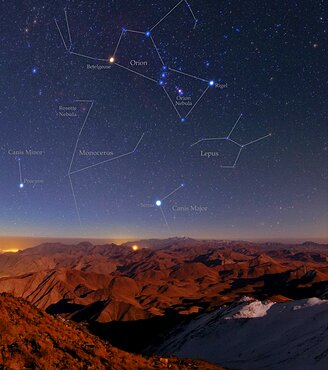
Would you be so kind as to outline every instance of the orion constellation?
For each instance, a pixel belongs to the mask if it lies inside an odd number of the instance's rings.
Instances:
[[[123,28],[119,37],[113,53],[110,57],[102,58],[91,56],[77,52],[73,50],[72,38],[66,8],[65,11],[65,18],[68,37],[68,43],[65,39],[63,33],[58,24],[57,20],[55,18],[55,23],[61,38],[63,44],[67,52],[72,55],[90,60],[107,63],[125,70],[154,83],[160,87],[161,87],[167,97],[172,105],[181,122],[184,123],[205,95],[209,89],[215,87],[215,81],[198,77],[194,75],[172,68],[166,64],[155,41],[153,32],[173,11],[183,4],[187,6],[194,21],[194,29],[196,28],[198,21],[189,3],[185,0],[180,0],[170,11],[151,27],[144,31],[135,30],[127,28]],[[160,73],[161,79],[157,80],[154,78],[138,72],[117,62],[117,56],[122,39],[130,33],[138,34],[142,37],[147,37],[150,41],[150,45],[154,48],[162,66]],[[187,113],[183,116],[177,108],[165,87],[166,83],[167,73],[168,71],[182,75],[203,82],[206,87]]]

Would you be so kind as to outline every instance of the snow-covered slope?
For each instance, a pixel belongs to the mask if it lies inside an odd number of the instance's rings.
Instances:
[[[277,370],[328,370],[328,301],[313,298],[304,300],[282,303],[263,302],[245,297],[238,302],[228,307],[223,307],[213,313],[203,315],[172,333],[156,352],[163,354],[173,354],[178,356],[205,359],[233,369],[252,370],[266,369]]]

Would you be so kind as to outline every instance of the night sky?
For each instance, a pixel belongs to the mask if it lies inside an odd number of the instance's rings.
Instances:
[[[1,0],[0,114],[1,136],[0,235],[119,238],[186,236],[209,238],[327,238],[328,204],[327,177],[328,152],[327,122],[328,104],[327,83],[328,71],[327,34],[328,10],[326,1],[244,1],[190,0],[191,10],[183,0],[163,21],[156,25],[179,1],[167,0],[56,1],[49,5],[41,1],[8,2]],[[239,117],[238,123],[228,140],[201,140],[208,138],[226,138]],[[109,62],[121,37],[114,59]],[[66,48],[58,31],[55,19],[64,39]],[[263,137],[252,145],[241,146]],[[188,105],[175,105],[183,101]],[[68,33],[65,10],[69,26]]]

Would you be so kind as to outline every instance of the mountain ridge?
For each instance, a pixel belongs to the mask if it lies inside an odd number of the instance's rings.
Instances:
[[[130,245],[118,246],[114,244],[96,245],[87,242],[71,245],[48,243],[10,255],[0,255],[0,291],[7,292],[26,299],[44,310],[51,306],[52,313],[56,311],[55,305],[59,304],[63,310],[63,302],[67,303],[69,318],[72,313],[72,306],[85,311],[97,301],[110,301],[105,313],[100,312],[92,317],[108,317],[108,320],[131,320],[135,311],[135,319],[147,318],[153,315],[164,315],[169,307],[184,313],[216,308],[221,304],[247,294],[259,297],[284,296],[286,300],[309,296],[315,291],[325,294],[328,277],[328,248],[324,245],[318,245],[308,251],[308,245],[269,247],[252,243],[212,241],[195,241],[189,238],[164,239],[165,247],[143,248],[134,252]],[[121,306],[123,311],[129,307],[127,316],[116,309]],[[199,299],[203,301],[202,309],[198,304]],[[120,283],[120,289],[112,289]],[[114,312],[107,312],[110,306]]]

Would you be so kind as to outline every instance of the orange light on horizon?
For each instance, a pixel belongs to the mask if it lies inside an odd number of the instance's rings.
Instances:
[[[20,249],[0,249],[0,252],[5,253],[16,253],[20,251]]]
[[[132,248],[133,251],[135,252],[139,250],[139,246],[137,245],[133,245]]]

